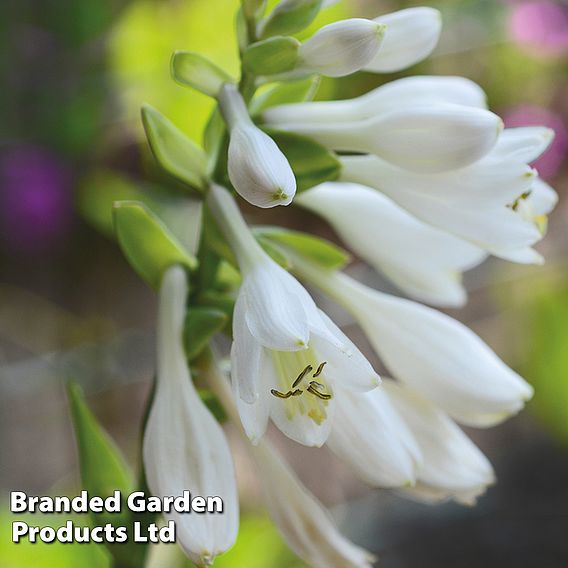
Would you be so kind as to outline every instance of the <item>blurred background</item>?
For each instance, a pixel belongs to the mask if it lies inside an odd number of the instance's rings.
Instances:
[[[134,196],[149,187],[175,202],[177,189],[155,169],[142,136],[139,109],[147,101],[198,141],[212,104],[206,97],[176,85],[169,77],[169,57],[175,49],[199,50],[233,73],[237,71],[233,19],[239,0],[23,0],[0,3],[0,432],[0,567],[107,567],[109,561],[100,547],[88,545],[10,545],[7,497],[11,489],[38,494],[75,494],[81,487],[64,385],[70,377],[82,384],[91,407],[135,467],[137,463],[139,428],[154,366],[153,331],[156,301],[153,293],[130,269],[112,239],[110,205],[114,199]],[[310,450],[276,439],[309,488],[331,507],[347,534],[380,556],[382,568],[478,567],[559,568],[568,564],[568,235],[564,228],[568,217],[568,172],[564,162],[568,151],[568,3],[564,0],[451,0],[425,3],[441,9],[445,24],[441,41],[432,58],[398,76],[417,73],[465,75],[483,85],[493,109],[504,117],[507,125],[546,124],[557,131],[554,144],[535,166],[557,190],[561,199],[549,222],[549,234],[538,249],[548,258],[546,266],[528,267],[491,260],[465,277],[472,298],[465,309],[450,313],[468,324],[537,389],[527,411],[496,429],[469,432],[494,463],[499,481],[473,509],[450,504],[432,507],[405,500],[390,491],[369,491],[324,450]],[[255,568],[303,566],[286,548],[266,518],[251,469],[241,449],[235,444],[243,501],[243,527],[238,546],[219,561],[219,566]],[[336,4],[322,14],[312,28],[351,15],[374,17],[418,2],[361,0]],[[318,98],[355,96],[394,77],[361,74],[354,78],[323,81]],[[327,238],[336,239],[329,228],[300,210],[262,213],[264,224],[274,219],[294,227],[310,225]],[[319,299],[371,358],[372,353],[350,319]],[[357,261],[350,270],[369,283],[392,290]]]

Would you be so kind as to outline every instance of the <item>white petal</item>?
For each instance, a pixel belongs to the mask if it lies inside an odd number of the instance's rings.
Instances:
[[[469,494],[481,494],[495,479],[493,469],[485,456],[450,418],[428,401],[412,392],[409,388],[401,386],[390,380],[385,380],[385,389],[392,403],[407,424],[418,443],[423,456],[423,464],[418,477],[420,486],[449,496]]]
[[[357,98],[337,101],[320,101],[281,105],[267,109],[264,114],[265,122],[277,125],[293,122],[297,123],[303,121],[314,123],[359,121],[375,117],[382,113],[410,106],[440,103],[447,103],[482,108],[486,108],[486,96],[482,89],[474,82],[462,77],[448,76],[411,76],[387,83]]]
[[[260,361],[262,349],[261,345],[251,334],[246,321],[246,301],[243,295],[238,295],[233,314],[233,341],[231,352],[232,382],[241,399],[251,404],[257,400],[260,383]]]
[[[327,25],[319,30],[299,48],[300,67],[331,77],[340,77],[356,72],[370,62],[377,52],[381,43],[384,31],[384,26],[367,19],[354,18],[340,21]]]
[[[527,201],[530,205],[531,208],[536,215],[548,215],[555,207],[558,201],[558,195],[554,189],[540,178],[536,178],[533,182],[530,195],[527,197]]]
[[[221,427],[202,402],[193,385],[187,365],[182,343],[182,336],[187,288],[184,271],[177,266],[166,271],[160,292],[160,303],[158,323],[158,358],[157,389],[145,432],[143,452],[146,476],[152,493],[160,497],[182,494],[184,490],[190,490],[193,495],[219,496],[223,499],[225,510],[223,515],[186,515],[173,512],[165,514],[166,519],[176,522],[178,541],[193,562],[200,565],[212,563],[215,556],[228,550],[235,542],[238,525],[238,502],[234,469],[230,451]]]
[[[496,424],[521,410],[526,400],[531,398],[533,390],[519,375],[506,366],[482,340],[463,324],[436,310],[411,301],[383,294],[359,284],[351,279],[344,277],[335,281],[346,307],[351,311],[365,331],[374,347],[394,376],[408,385],[425,398],[434,402],[459,422],[467,425],[483,427]]]
[[[525,163],[530,163],[537,159],[548,148],[552,142],[555,134],[553,130],[547,127],[535,126],[528,127],[508,128],[503,131],[495,148],[495,150],[498,156],[516,160]]]
[[[340,534],[327,512],[321,504],[302,484],[287,464],[266,443],[262,443],[253,450],[271,517],[283,535],[291,549],[301,558],[315,568],[371,568],[374,559],[370,553],[352,543]]]
[[[251,333],[263,346],[282,351],[293,351],[306,348],[309,340],[309,330],[306,306],[314,303],[301,284],[285,270],[268,258],[263,262],[259,262],[246,276],[240,293],[246,300],[246,321]]]
[[[256,398],[250,403],[245,399],[240,391],[240,382],[235,379],[235,372],[233,366],[233,374],[232,381],[233,391],[241,423],[246,434],[252,443],[256,445],[264,435],[266,431],[270,412],[269,387],[265,378],[266,370],[271,363],[264,349],[261,354],[257,372],[258,372],[259,384]]]
[[[372,156],[344,158],[342,178],[347,180],[374,186],[386,194],[411,213],[427,223],[448,232],[488,251],[516,249],[531,246],[543,237],[533,221],[525,219],[507,206],[533,186],[535,173],[525,164],[483,160],[467,168],[436,174],[420,174],[398,168]]]
[[[413,436],[391,403],[389,397],[381,387],[367,393],[355,393],[338,389],[336,393],[336,413],[333,428],[327,444],[338,457],[350,466],[361,479],[373,486],[382,487],[399,487],[407,485],[413,485],[416,479],[416,473],[422,461],[421,452]]]
[[[444,305],[459,305],[465,301],[465,292],[461,284],[461,272],[474,266],[484,259],[485,253],[478,248],[426,224],[413,217],[377,191],[359,185],[344,183],[327,183],[302,193],[298,198],[298,203],[324,217],[353,251],[379,271],[383,272],[405,292],[419,299],[432,303]]]
[[[239,125],[231,130],[228,154],[228,171],[231,182],[239,194],[251,204],[263,208],[273,207],[277,205],[288,205],[292,200],[296,191],[296,181],[291,168],[286,158],[272,139],[254,125]]]
[[[415,64],[429,56],[434,49],[438,42],[442,27],[441,15],[439,11],[428,7],[416,7],[402,10],[375,18],[375,21],[386,25],[386,33],[380,49],[371,62],[366,65],[365,70],[379,73],[398,71]]]
[[[461,168],[473,163],[488,153],[495,144],[502,129],[501,118],[486,110],[458,105],[440,103],[431,105],[409,107],[381,114],[373,119],[350,122],[327,123],[293,122],[281,125],[281,128],[310,136],[327,147],[335,150],[372,153],[400,167],[419,172],[440,172]]]
[[[381,383],[380,378],[367,359],[352,342],[333,322],[326,314],[320,311],[321,318],[328,329],[332,331],[333,335],[341,341],[340,347],[315,333],[311,336],[311,344],[322,360],[326,361],[328,374],[332,384],[342,388],[363,392],[376,388]]]
[[[494,255],[504,260],[521,264],[531,264],[540,265],[544,264],[545,260],[541,254],[529,247],[518,249],[501,251],[497,250],[493,251]]]

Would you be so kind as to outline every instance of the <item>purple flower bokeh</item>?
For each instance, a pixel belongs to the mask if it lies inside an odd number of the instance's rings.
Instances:
[[[542,178],[549,179],[557,173],[566,157],[568,153],[568,132],[561,116],[545,108],[527,105],[523,105],[508,110],[504,116],[504,122],[507,127],[513,127],[539,125],[547,126],[555,131],[555,137],[550,146],[544,154],[534,162],[534,166],[539,172]]]
[[[541,56],[550,57],[564,56],[568,54],[568,4],[547,0],[532,0],[525,2],[519,2],[512,6],[509,21],[509,30],[510,36],[519,46],[524,47]]]
[[[18,146],[3,151],[0,155],[0,229],[3,245],[9,252],[31,254],[43,252],[59,244],[69,231],[73,215],[70,174],[64,163],[54,156],[48,151],[36,146]]]

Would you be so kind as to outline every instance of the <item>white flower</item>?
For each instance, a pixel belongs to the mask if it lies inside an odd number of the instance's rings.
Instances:
[[[238,529],[238,500],[234,469],[231,454],[221,427],[200,399],[191,379],[182,343],[182,337],[187,291],[186,277],[182,268],[175,266],[165,272],[161,287],[158,320],[158,363],[156,393],[145,431],[143,450],[145,471],[149,487],[154,495],[161,497],[181,494],[188,489],[193,495],[222,497],[225,509],[223,514],[190,515],[173,512],[165,514],[166,518],[176,522],[178,541],[191,560],[199,566],[211,565],[215,557],[229,549],[235,542]]]
[[[500,118],[488,110],[448,103],[425,104],[402,107],[378,114],[369,119],[350,122],[335,122],[323,123],[294,121],[279,124],[279,128],[307,135],[333,150],[372,153],[402,168],[418,172],[441,172],[464,167],[475,162],[489,152],[495,144],[502,129],[503,124]]]
[[[303,485],[290,468],[272,449],[268,444],[263,443],[253,449],[253,453],[263,487],[267,505],[272,518],[290,547],[296,554],[315,568],[370,568],[375,560],[372,554],[357,546],[341,535],[335,526],[328,512],[316,498]]]
[[[374,58],[364,68],[368,71],[381,73],[398,71],[415,64],[429,56],[437,44],[439,39],[442,27],[441,15],[439,11],[428,7],[416,7],[402,10],[375,18],[375,22],[386,24],[386,33],[380,49]]]
[[[482,108],[486,108],[486,96],[482,89],[474,82],[462,77],[446,76],[410,76],[384,84],[356,98],[334,101],[320,101],[288,104],[276,106],[268,109],[263,113],[266,121],[277,125],[292,122],[327,123],[362,121],[383,113],[418,104],[422,105],[426,104],[447,103]]]
[[[301,558],[316,568],[370,568],[375,559],[369,552],[353,544],[338,531],[328,512],[322,505],[304,486],[289,466],[275,451],[270,443],[265,439],[255,446],[246,445],[255,463],[271,517],[293,551]],[[225,378],[214,360],[206,371],[209,383],[231,418],[238,424],[239,416]],[[244,433],[238,428],[239,433]]]
[[[220,108],[229,128],[230,138],[228,153],[228,171],[231,182],[239,194],[250,203],[258,207],[267,208],[279,205],[288,205],[293,200],[296,190],[296,181],[292,170],[286,158],[273,140],[253,123],[243,100],[233,84],[225,84],[220,92],[219,101]]]
[[[340,459],[351,467],[360,478],[372,486],[381,487],[398,487],[415,485],[417,474],[422,465],[422,454],[414,437],[381,386],[368,393],[340,392],[337,398],[335,417],[327,445]]]
[[[299,204],[313,211],[327,220],[351,249],[378,271],[382,272],[407,294],[427,302],[440,305],[462,305],[467,297],[461,282],[461,273],[485,260],[485,253],[480,249],[415,218],[382,194],[370,188],[354,184],[328,182],[302,193],[296,198]]]
[[[531,398],[533,390],[519,375],[506,366],[482,340],[463,324],[440,312],[412,301],[388,295],[365,286],[343,274],[324,271],[298,259],[295,263],[297,273],[311,281],[341,304],[354,316],[365,332],[374,348],[394,377],[402,381],[425,398],[432,401],[460,423],[472,426],[485,427],[497,424],[521,410],[527,400]]]
[[[461,503],[472,504],[495,480],[493,468],[485,456],[449,417],[435,406],[406,387],[386,379],[381,388],[410,429],[420,448],[423,460],[418,476],[418,482],[415,487],[403,489],[409,494],[426,500],[437,500],[451,498]]]
[[[545,128],[533,127],[529,128],[505,129],[491,152],[480,160],[465,168],[442,173],[418,173],[399,168],[375,156],[349,156],[342,159],[341,179],[362,184],[376,188],[421,220],[468,241],[495,255],[512,259],[511,254],[528,248],[541,239],[542,233],[535,221],[535,216],[519,214],[530,202],[521,197],[530,195],[537,175],[527,164],[535,159],[545,150],[553,136],[553,132]]]
[[[385,26],[367,19],[353,18],[332,23],[321,28],[299,48],[297,66],[293,73],[308,71],[331,77],[339,77],[351,74],[361,69],[371,61],[379,49],[385,30]]]
[[[334,390],[336,385],[361,391],[370,390],[379,384],[380,380],[368,362],[347,337],[318,309],[310,296],[300,283],[265,254],[250,233],[234,201],[225,189],[212,185],[207,202],[236,253],[243,276],[243,282],[237,299],[233,316],[232,381],[243,426],[252,441],[256,443],[264,435],[269,416],[286,435],[302,444],[320,446],[326,441],[330,431],[335,402]]]

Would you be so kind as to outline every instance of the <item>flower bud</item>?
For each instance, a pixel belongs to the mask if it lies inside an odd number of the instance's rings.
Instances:
[[[325,26],[319,30],[299,48],[299,57],[298,70],[305,70],[331,77],[338,77],[345,76],[360,70],[371,61],[378,51],[385,31],[385,26],[366,19],[355,18],[339,21]]]
[[[296,192],[296,181],[292,170],[286,158],[273,140],[255,125],[250,118],[244,101],[233,85],[227,84],[221,90],[219,101],[220,107],[229,129],[230,135],[228,154],[228,171],[231,182],[238,193],[251,204],[263,208],[290,204]]]
[[[438,10],[427,7],[416,7],[402,10],[376,18],[374,22],[386,25],[386,33],[380,49],[374,57],[365,67],[366,71],[385,73],[399,71],[417,63],[429,56],[438,42],[442,26],[441,16]]]

